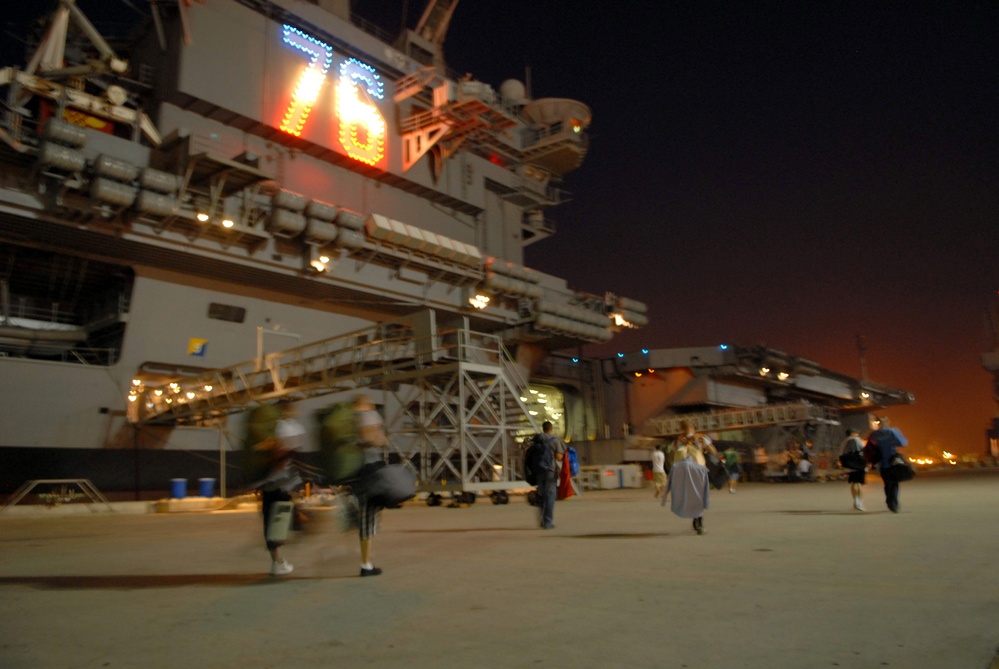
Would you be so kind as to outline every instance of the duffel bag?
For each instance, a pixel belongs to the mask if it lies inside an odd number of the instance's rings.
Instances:
[[[362,488],[364,497],[373,505],[388,508],[395,507],[416,496],[416,477],[408,467],[402,464],[387,464],[379,467],[369,469],[367,465],[362,473],[363,484]]]

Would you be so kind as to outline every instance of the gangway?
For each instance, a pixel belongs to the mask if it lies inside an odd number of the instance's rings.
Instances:
[[[664,437],[680,435],[683,431],[680,425],[682,421],[690,421],[697,432],[708,432],[787,425],[792,424],[811,423],[827,425],[840,425],[838,412],[832,408],[801,402],[795,402],[750,408],[735,408],[699,413],[666,415],[651,419],[645,425],[641,433],[649,436]]]
[[[789,442],[811,441],[820,468],[828,467],[834,456],[833,450],[838,442],[838,428],[841,424],[839,411],[831,407],[802,402],[792,402],[751,408],[733,408],[699,413],[666,415],[651,419],[644,424],[642,434],[654,437],[672,437],[682,433],[681,422],[685,420],[690,421],[697,432],[715,432],[743,429],[766,429],[764,447],[768,459],[767,470],[778,471],[783,469]]]
[[[498,336],[471,331],[467,326],[437,330],[432,311],[395,323],[386,323],[282,351],[265,354],[254,359],[142,390],[131,404],[130,418],[138,425],[204,425],[264,403],[286,398],[301,399],[364,389],[369,394],[381,393],[390,461],[403,462],[413,469],[422,491],[478,492],[527,487],[519,468],[520,439],[539,430],[526,405],[527,381]]]

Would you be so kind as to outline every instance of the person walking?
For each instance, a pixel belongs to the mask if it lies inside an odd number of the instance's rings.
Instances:
[[[369,500],[364,490],[364,478],[383,461],[382,454],[388,443],[381,417],[372,401],[363,393],[354,398],[355,432],[360,446],[363,450],[364,460],[360,481],[352,487],[357,503],[357,516],[360,550],[360,576],[365,577],[381,575],[382,569],[374,566],[371,560],[371,539],[377,532],[377,525],[379,508]]]
[[[541,439],[543,443],[542,451],[538,460],[537,487],[541,503],[541,514],[540,525],[542,529],[554,529],[553,517],[558,485],[558,474],[557,461],[564,457],[565,447],[560,440],[553,432],[553,424],[549,421],[545,421],[542,425],[542,432]]]
[[[686,456],[672,465],[668,479],[666,491],[662,499],[661,506],[665,506],[672,492],[671,512],[682,518],[692,519],[693,530],[699,535],[703,534],[703,516],[709,505],[709,491],[710,485],[707,467],[697,462],[692,454]]]
[[[741,474],[741,458],[739,452],[735,447],[731,445],[722,452],[723,463],[727,474],[728,492],[733,495],[736,491],[736,486]]]
[[[718,454],[710,439],[696,433],[692,421],[682,420],[680,426],[684,433],[672,445],[673,461],[667,483],[666,492],[662,499],[661,506],[665,506],[668,498],[672,492],[671,510],[676,516],[692,519],[693,528],[699,535],[703,533],[703,516],[708,507],[710,482],[708,469],[706,465],[705,453]]]
[[[652,473],[654,489],[654,498],[657,499],[666,494],[665,493],[667,482],[667,476],[665,468],[665,453],[664,455],[662,444],[657,443],[654,448],[652,455]]]
[[[866,510],[863,504],[862,497],[863,486],[866,482],[866,471],[867,465],[863,456],[863,443],[857,430],[853,428],[846,430],[846,437],[841,444],[841,452],[840,461],[841,465],[848,469],[848,479],[855,509],[862,512]]]
[[[279,403],[281,411],[281,417],[276,424],[274,433],[284,450],[290,453],[301,452],[305,450],[306,442],[306,430],[298,419],[298,410],[293,401],[284,400]],[[296,506],[293,511],[292,518],[292,529],[296,531],[303,531],[308,521],[307,516]],[[309,483],[305,482],[305,496],[308,497]]]
[[[280,554],[295,510],[290,503],[293,491],[302,485],[302,480],[293,462],[293,454],[303,445],[305,432],[296,419],[293,404],[284,401],[281,405],[281,417],[276,424],[273,438],[264,440],[254,446],[255,450],[262,454],[267,463],[265,477],[256,485],[260,490],[265,542],[272,559],[271,576],[289,575],[295,567]]]
[[[897,449],[907,446],[907,440],[899,429],[891,427],[889,418],[883,416],[877,419],[878,428],[868,436],[868,444],[872,444],[876,448],[880,458],[878,463],[880,475],[883,481],[887,507],[894,513],[898,513],[900,509],[899,492],[900,484],[891,471],[892,460],[897,454]]]

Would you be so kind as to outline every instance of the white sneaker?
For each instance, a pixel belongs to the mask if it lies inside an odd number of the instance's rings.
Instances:
[[[279,561],[275,561],[272,563],[271,574],[275,576],[286,575],[292,572],[294,568],[286,559]]]
[[[864,511],[866,510],[860,500],[857,500],[854,505],[854,508],[859,511]]]

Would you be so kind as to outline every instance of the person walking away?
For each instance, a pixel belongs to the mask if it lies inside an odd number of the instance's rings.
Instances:
[[[723,463],[725,467],[728,477],[727,481],[729,493],[734,494],[736,491],[736,486],[740,476],[741,467],[740,466],[741,458],[737,449],[733,446],[729,446],[722,454]]]
[[[676,516],[692,519],[693,528],[698,535],[703,534],[703,516],[709,505],[709,490],[710,486],[707,466],[697,462],[691,453],[681,460],[673,463],[668,479],[666,491],[662,499],[661,506],[665,506],[672,492],[671,510]]]
[[[673,495],[671,506],[673,513],[681,517],[693,519],[693,528],[699,534],[703,534],[703,515],[708,505],[708,490],[710,486],[710,479],[705,457],[706,453],[717,455],[717,450],[709,438],[696,432],[691,421],[685,419],[680,422],[682,433],[673,443],[673,460],[662,504],[664,506],[671,491]]]
[[[662,444],[657,443],[654,448],[652,455],[652,471],[654,490],[654,498],[658,499],[665,494],[667,480],[667,476],[665,468],[665,455],[663,452]]]
[[[891,473],[891,463],[899,448],[907,446],[907,440],[899,429],[891,427],[889,418],[883,416],[877,419],[878,428],[868,436],[868,443],[875,446],[880,456],[879,465],[879,472],[883,482],[887,507],[894,513],[898,513],[900,508],[899,495],[900,484]]]
[[[381,417],[372,401],[365,394],[360,394],[355,399],[354,405],[356,434],[364,455],[364,468],[362,468],[362,480],[366,469],[369,471],[383,461],[382,454],[388,443]],[[381,568],[375,567],[371,561],[371,539],[377,532],[377,525],[379,508],[369,501],[363,489],[363,480],[354,491],[358,506],[357,519],[358,523],[361,565],[360,576],[365,577],[382,574]]]
[[[861,512],[865,511],[862,499],[863,486],[866,482],[866,463],[863,456],[863,443],[859,436],[859,431],[849,428],[846,432],[846,437],[841,444],[841,464],[848,468],[848,481],[853,499],[853,505],[855,509]]]
[[[541,501],[541,514],[540,525],[542,529],[554,529],[553,517],[558,485],[558,470],[556,464],[560,454],[564,457],[565,448],[561,441],[553,432],[553,424],[549,421],[545,421],[542,425],[542,440],[544,447],[538,461],[537,486]]]

